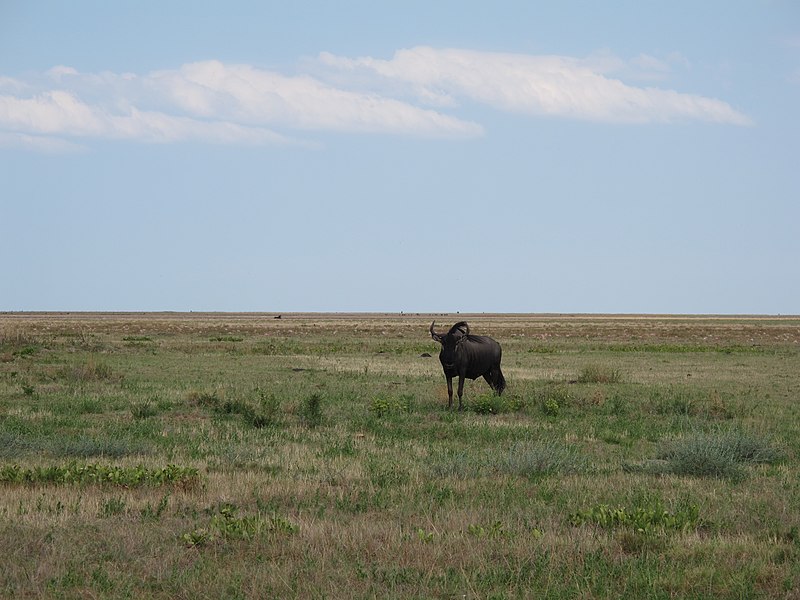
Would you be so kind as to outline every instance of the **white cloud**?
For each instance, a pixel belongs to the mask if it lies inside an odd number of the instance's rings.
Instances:
[[[539,56],[424,47],[398,50],[390,61],[366,57],[351,59],[324,53],[318,57],[324,65],[346,70],[371,70],[382,77],[403,81],[424,95],[467,98],[502,110],[537,116],[552,116],[620,123],[668,122],[691,119],[739,125],[750,125],[750,119],[723,101],[696,95],[650,87],[635,87],[603,74],[619,70],[625,65],[611,56],[600,54],[585,60],[559,56]],[[664,72],[669,69],[668,63],[643,55],[631,63],[635,68]],[[682,58],[676,54],[670,60],[677,61]]]
[[[27,88],[26,84],[18,80],[8,77],[0,76],[0,92],[19,93],[23,93]]]
[[[240,143],[255,144],[288,142],[287,138],[268,130],[226,122],[204,121],[183,117],[178,117],[155,111],[143,111],[133,107],[123,114],[113,114],[99,107],[86,104],[70,92],[56,90],[38,95],[32,98],[19,98],[8,96],[0,96],[0,127],[25,136],[7,137],[5,141],[17,139],[26,147],[37,147],[31,143],[32,135],[61,136],[80,138],[126,139],[155,143],[163,143],[183,141],[203,141],[217,143]]]
[[[57,66],[53,67],[46,72],[45,75],[50,78],[58,81],[65,77],[72,76],[76,76],[80,73],[74,68],[62,65]]]
[[[31,98],[19,98],[12,96],[0,96],[0,125],[14,131],[40,134],[99,135],[104,127],[92,109],[69,92],[57,90],[40,94]]]
[[[0,131],[0,147],[21,148],[42,153],[61,154],[71,153],[85,151],[85,147],[60,138],[47,136],[31,135],[19,133],[7,133]]]
[[[459,103],[468,101],[515,113],[621,123],[669,122],[689,119],[743,125],[751,120],[721,100],[664,89],[629,85],[611,75],[624,74],[636,79],[664,79],[675,65],[687,65],[679,54],[660,58],[643,54],[626,63],[606,50],[583,59],[558,56],[539,56],[418,47],[397,51],[389,61],[370,57],[348,58],[322,52],[314,66],[318,77],[302,74],[288,75],[247,65],[205,61],[141,75],[130,73],[83,73],[61,64],[27,81],[0,76],[0,133],[3,145],[15,144],[28,148],[73,148],[85,139],[116,139],[150,143],[195,142],[230,144],[309,144],[294,135],[325,131],[455,138],[468,138],[483,135],[482,125],[459,117]]]
[[[155,73],[151,79],[153,85],[162,87],[173,102],[188,112],[200,116],[219,115],[242,122],[270,124],[305,130],[324,130],[366,133],[382,133],[430,136],[463,137],[481,135],[482,129],[479,125],[378,94],[349,91],[328,85],[308,76],[289,76],[244,65],[227,65],[214,60],[185,65],[178,71]]]
[[[473,137],[483,134],[481,125],[374,93],[349,91],[328,85],[308,76],[288,76],[246,65],[228,65],[215,60],[188,64],[177,70],[160,71],[141,76],[129,73],[111,73],[83,74],[70,67],[57,66],[44,73],[40,81],[26,84],[7,78],[0,79],[0,132],[72,138],[124,139],[153,143],[188,141],[230,144],[314,144],[275,132],[273,128],[287,130],[398,134],[435,137]],[[32,147],[27,138],[5,135],[5,145],[16,139],[25,147]]]

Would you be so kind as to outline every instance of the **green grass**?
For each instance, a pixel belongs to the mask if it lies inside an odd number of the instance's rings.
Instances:
[[[0,597],[172,597],[761,598],[800,595],[800,384],[800,319],[469,316],[471,330],[500,340],[508,389],[497,397],[481,379],[465,384],[465,411],[448,411],[446,387],[425,316],[345,315],[285,315],[279,321],[257,315],[0,315]]]
[[[129,467],[111,465],[70,463],[66,465],[41,466],[25,468],[16,464],[6,465],[0,468],[0,484],[15,484],[32,485],[51,484],[55,485],[86,484],[113,485],[128,487],[144,485],[157,485],[176,484],[193,486],[200,482],[197,468],[171,465],[161,468],[148,468],[143,466]]]

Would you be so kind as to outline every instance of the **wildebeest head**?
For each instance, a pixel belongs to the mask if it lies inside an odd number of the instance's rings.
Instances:
[[[435,320],[430,327],[430,332],[433,339],[441,344],[442,348],[440,352],[440,360],[443,366],[447,369],[452,369],[455,365],[456,348],[465,340],[469,334],[469,325],[464,321],[456,323],[446,334],[439,334],[434,331]]]

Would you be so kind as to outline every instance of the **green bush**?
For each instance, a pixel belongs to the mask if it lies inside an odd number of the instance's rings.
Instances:
[[[558,415],[560,407],[559,403],[556,399],[551,397],[545,400],[542,405],[543,411],[545,415],[554,417]]]
[[[478,414],[498,414],[502,412],[505,412],[502,397],[495,394],[484,394],[476,397],[471,403],[471,407],[474,412]]]
[[[696,433],[683,437],[675,438],[662,442],[661,447],[656,460],[633,465],[624,465],[626,471],[701,477],[710,477],[739,480],[745,476],[744,466],[777,463],[783,459],[783,452],[777,445],[766,439],[739,430],[731,429],[705,433]]]
[[[767,440],[736,430],[729,430],[710,433],[701,433],[671,440],[663,444],[658,458],[667,461],[666,470],[671,473],[681,475],[717,477],[724,478],[740,478],[743,474],[740,466],[750,464],[771,464],[779,461],[782,457],[782,452]]]

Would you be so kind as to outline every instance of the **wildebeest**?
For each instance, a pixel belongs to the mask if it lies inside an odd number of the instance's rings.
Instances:
[[[490,337],[471,335],[466,321],[457,322],[445,335],[434,332],[435,320],[430,327],[430,335],[442,346],[439,357],[447,380],[448,394],[448,408],[452,408],[453,393],[452,378],[458,376],[458,390],[459,410],[462,409],[463,386],[465,378],[474,379],[483,376],[491,387],[499,396],[507,386],[500,367],[502,351],[500,344]]]

